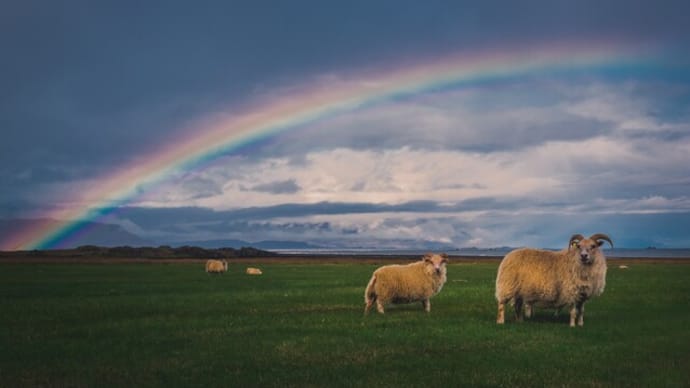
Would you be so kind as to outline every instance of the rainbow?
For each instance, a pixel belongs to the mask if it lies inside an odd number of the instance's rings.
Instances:
[[[254,103],[233,114],[214,115],[188,128],[186,135],[170,141],[167,145],[100,178],[94,186],[69,202],[82,205],[57,209],[45,216],[45,221],[37,222],[0,242],[0,250],[46,249],[60,247],[94,221],[109,214],[141,194],[142,187],[153,187],[175,172],[198,168],[222,155],[226,155],[253,143],[318,120],[398,98],[476,82],[562,71],[579,70],[637,63],[641,57],[639,51],[614,44],[561,44],[552,47],[506,50],[450,56],[424,62],[370,71],[363,76],[352,76],[334,80],[312,81],[305,86],[269,100]]]

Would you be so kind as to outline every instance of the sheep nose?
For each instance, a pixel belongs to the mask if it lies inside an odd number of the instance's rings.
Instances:
[[[581,260],[585,261],[586,260],[588,259],[588,255],[587,253],[583,253],[579,256],[581,256]]]

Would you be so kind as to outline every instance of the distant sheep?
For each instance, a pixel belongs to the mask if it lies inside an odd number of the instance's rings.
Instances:
[[[595,234],[587,238],[577,234],[572,236],[566,249],[557,252],[530,248],[517,249],[507,254],[502,261],[498,270],[495,295],[498,303],[497,323],[504,324],[505,304],[512,301],[515,308],[516,319],[520,322],[523,318],[522,308],[524,304],[527,317],[531,316],[532,306],[537,306],[560,309],[564,307],[570,307],[570,326],[583,326],[584,305],[587,300],[604,292],[607,268],[605,256],[600,248],[606,240],[613,247],[611,239],[606,234]]]
[[[205,268],[207,273],[222,273],[227,271],[228,269],[228,264],[226,260],[207,260]]]
[[[375,270],[366,288],[365,295],[365,314],[367,314],[375,302],[379,313],[383,314],[385,305],[389,303],[397,304],[421,301],[426,312],[430,312],[430,298],[440,292],[447,279],[446,275],[448,258],[447,254],[428,254],[424,255],[423,260],[406,265],[389,265],[381,267]]]
[[[255,268],[250,267],[246,269],[246,274],[253,275],[261,275],[262,273],[261,269]]]

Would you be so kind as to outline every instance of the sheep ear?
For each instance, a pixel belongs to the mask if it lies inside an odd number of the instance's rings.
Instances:
[[[430,261],[433,256],[433,254],[431,253],[427,253],[423,256],[423,260],[426,261]]]

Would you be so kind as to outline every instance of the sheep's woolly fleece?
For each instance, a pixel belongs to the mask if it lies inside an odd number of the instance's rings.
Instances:
[[[517,249],[507,254],[500,264],[497,275],[495,296],[498,303],[497,323],[503,324],[505,304],[511,302],[515,305],[516,320],[522,320],[523,316],[522,306],[525,305],[527,318],[531,315],[532,306],[538,306],[552,308],[570,307],[570,325],[574,327],[576,320],[579,326],[583,326],[584,303],[593,296],[601,295],[605,289],[607,265],[605,256],[600,248],[606,240],[613,246],[611,239],[603,234],[594,234],[589,239],[577,234],[572,236],[568,248],[557,252],[528,248]]]
[[[261,269],[249,267],[246,270],[246,274],[253,275],[261,275],[262,273]]]
[[[430,312],[430,298],[440,292],[447,279],[446,274],[447,254],[426,254],[421,261],[405,265],[389,265],[378,268],[373,274],[365,290],[365,314],[368,313],[375,301],[378,313],[384,313],[384,305],[391,303],[409,303],[421,301],[426,311]]]
[[[228,264],[227,261],[223,260],[224,261],[216,260],[208,260],[205,265],[205,269],[207,273],[221,273],[226,272],[228,268]]]

